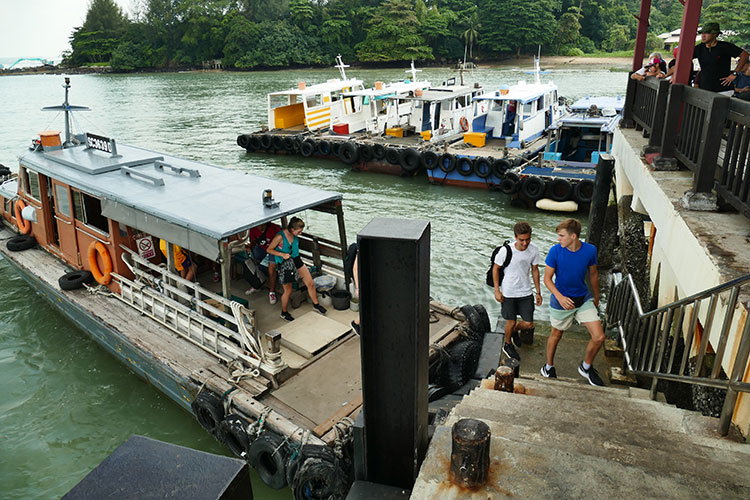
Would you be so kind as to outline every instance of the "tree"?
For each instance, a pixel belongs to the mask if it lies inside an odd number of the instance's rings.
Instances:
[[[110,61],[113,49],[120,43],[120,38],[126,28],[128,21],[117,4],[112,0],[92,0],[89,5],[83,25],[74,29],[70,39],[72,51],[66,62],[71,65],[79,65],[89,63],[100,63]]]
[[[609,52],[622,49],[626,46],[630,39],[628,27],[621,25],[614,25],[608,29],[606,38],[602,43],[602,49]]]
[[[580,38],[581,25],[580,21],[581,15],[581,10],[577,7],[571,7],[559,18],[557,25],[557,31],[555,37],[556,52],[560,53],[561,46],[575,43]]]
[[[721,38],[744,48],[750,47],[750,0],[723,0],[720,2],[713,3],[705,7],[702,18],[704,24],[708,22],[718,22],[724,34]]]
[[[479,43],[481,47],[493,52],[512,51],[519,57],[521,51],[530,49],[535,52],[538,45],[545,45],[551,43],[553,39],[556,25],[555,16],[555,0],[479,0],[479,10],[484,18],[495,20],[492,24],[485,24]]]
[[[127,22],[127,18],[114,0],[91,0],[84,22],[81,28],[85,32],[90,32],[99,31],[107,33],[115,33],[122,30]]]
[[[313,7],[309,0],[289,0],[289,12],[293,23],[300,27],[310,26],[309,25],[313,17]]]
[[[467,19],[466,23],[467,27],[464,31],[462,37],[469,49],[469,57],[473,59],[473,47],[477,40],[479,36],[479,29],[481,28],[481,24],[479,21],[478,13],[475,9],[471,16]]]
[[[408,0],[387,0],[380,7],[376,9],[369,23],[366,39],[355,47],[360,61],[382,62],[407,61],[411,59],[418,60],[430,60],[434,58],[431,47],[427,46],[419,31],[419,24],[417,20],[413,4]]]

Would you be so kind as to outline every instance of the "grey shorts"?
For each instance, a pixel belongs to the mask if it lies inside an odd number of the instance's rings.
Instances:
[[[531,322],[533,321],[533,315],[535,307],[533,294],[525,297],[512,298],[506,297],[503,302],[501,308],[501,314],[504,319],[508,320],[515,321],[519,315],[524,321]]]

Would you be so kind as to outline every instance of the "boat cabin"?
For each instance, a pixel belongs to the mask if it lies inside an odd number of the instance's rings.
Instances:
[[[584,166],[596,166],[600,153],[610,153],[613,134],[621,119],[624,100],[621,95],[616,97],[586,97],[578,100],[570,106],[570,113],[564,116],[549,127],[548,143],[544,153],[544,160],[560,164]]]

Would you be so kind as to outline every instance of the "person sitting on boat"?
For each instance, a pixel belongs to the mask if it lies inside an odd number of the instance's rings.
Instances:
[[[516,101],[510,101],[508,105],[506,114],[506,118],[503,125],[502,134],[503,136],[507,136],[512,135],[515,129],[515,124],[516,112],[517,106]]]
[[[250,229],[249,240],[250,250],[255,263],[267,269],[269,285],[269,301],[271,305],[276,304],[277,300],[276,293],[276,263],[275,259],[270,257],[267,250],[272,240],[281,230],[280,226],[271,222],[267,222]],[[246,291],[246,295],[257,291],[256,287],[252,287]]]
[[[183,249],[177,245],[173,245],[173,256],[175,268],[179,273],[182,278],[193,282],[197,271],[197,265],[191,258],[189,252]],[[160,238],[160,248],[163,255],[167,258],[167,242]]]
[[[282,309],[281,318],[290,321],[295,320],[288,311],[288,306],[293,284],[301,277],[313,302],[313,307],[321,314],[326,314],[326,309],[318,303],[316,289],[310,272],[301,259],[299,252],[299,236],[304,228],[304,221],[297,217],[292,217],[286,228],[278,233],[273,239],[267,248],[267,252],[274,256],[279,272],[279,279],[283,287],[283,294],[281,300]]]

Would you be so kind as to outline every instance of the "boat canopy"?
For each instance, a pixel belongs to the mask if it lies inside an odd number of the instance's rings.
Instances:
[[[424,101],[441,101],[459,96],[470,95],[474,92],[481,92],[481,88],[477,88],[470,86],[454,86],[452,85],[448,86],[431,87],[427,90],[425,90],[421,96],[416,96],[402,97],[406,99]]]
[[[562,117],[556,122],[550,126],[550,129],[555,129],[563,127],[573,127],[582,128],[586,127],[599,128],[602,133],[612,133],[617,127],[622,117],[621,115],[624,103],[624,99],[620,96],[615,97],[590,97],[582,98],[578,100],[570,106],[572,113]],[[592,106],[596,106],[597,113],[590,113]]]
[[[412,92],[416,90],[424,89],[429,87],[430,83],[425,81],[406,81],[404,82],[396,82],[383,86],[381,89],[371,88],[360,90],[344,92],[342,96],[346,97],[367,96],[377,99],[378,97],[391,96],[398,93],[405,93]]]
[[[538,99],[549,92],[557,90],[557,86],[553,83],[541,84],[534,83],[529,85],[521,81],[516,85],[512,85],[505,94],[499,90],[492,92],[482,94],[478,96],[474,97],[474,101],[519,101],[524,104]]]
[[[296,95],[297,96],[307,96],[333,92],[348,89],[361,88],[363,84],[362,80],[356,79],[351,79],[343,80],[336,78],[323,83],[306,86],[304,89],[294,88],[282,91],[272,92],[267,95],[271,97]]]
[[[299,212],[306,209],[343,199],[340,193],[321,190],[252,175],[236,170],[217,167],[154,152],[127,145],[117,144],[117,154],[112,154],[82,145],[48,151],[30,151],[19,156],[21,165],[101,199],[102,215],[120,223],[161,238],[213,260],[219,257],[220,249],[219,242],[260,224]],[[279,204],[274,208],[267,208],[262,201],[264,190],[271,190],[274,200]]]

